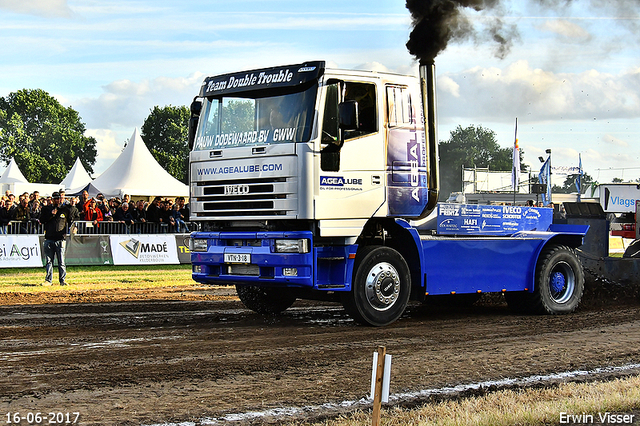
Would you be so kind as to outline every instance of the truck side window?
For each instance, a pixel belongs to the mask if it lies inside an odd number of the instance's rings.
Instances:
[[[410,94],[406,87],[402,86],[387,86],[386,90],[387,94],[388,122],[390,127],[405,126],[415,124],[415,118],[413,112],[413,108]]]
[[[344,92],[343,101],[355,100],[358,104],[359,116],[359,128],[356,130],[345,131],[344,138],[346,140],[377,132],[376,96],[375,85],[367,83],[356,83],[346,82],[344,86]]]

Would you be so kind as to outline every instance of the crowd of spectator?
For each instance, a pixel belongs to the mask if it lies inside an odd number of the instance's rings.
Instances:
[[[61,198],[61,203],[70,205],[71,221],[79,224],[83,223],[95,229],[100,229],[100,226],[107,231],[115,228],[106,224],[121,224],[120,229],[124,228],[128,232],[146,232],[143,230],[154,230],[158,232],[189,232],[189,208],[184,197],[170,198],[156,197],[150,202],[142,199],[135,201],[125,194],[122,198],[116,197],[107,199],[103,194],[99,193],[94,197],[90,197],[87,191],[83,191],[79,196],[71,196],[67,197],[62,189],[59,193]],[[40,220],[43,207],[51,204],[51,197],[41,197],[37,190],[30,194],[26,192],[17,197],[9,191],[0,198],[0,233],[41,233]],[[14,224],[10,232],[9,224]]]

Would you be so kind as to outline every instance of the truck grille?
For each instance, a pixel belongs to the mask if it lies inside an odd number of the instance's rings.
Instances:
[[[198,182],[193,189],[195,192],[191,201],[192,209],[192,215],[201,218],[219,219],[229,217],[249,217],[253,218],[281,216],[295,217],[297,208],[297,188],[294,178],[280,177],[266,178]],[[234,194],[228,187],[241,188],[241,194]]]

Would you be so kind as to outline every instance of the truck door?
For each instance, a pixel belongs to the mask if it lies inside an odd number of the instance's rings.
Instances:
[[[317,219],[351,219],[372,217],[385,201],[383,180],[384,162],[384,138],[380,128],[380,114],[377,87],[373,83],[330,80],[326,86],[321,142],[320,165],[315,205]],[[352,128],[341,128],[339,114],[343,105],[351,106],[357,117],[357,122]]]

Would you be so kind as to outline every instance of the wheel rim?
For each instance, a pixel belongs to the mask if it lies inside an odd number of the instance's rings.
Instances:
[[[372,268],[367,277],[366,284],[366,296],[369,303],[373,308],[379,311],[384,311],[390,309],[398,299],[400,293],[401,283],[400,277],[396,269],[389,263],[384,262],[376,265]]]
[[[552,269],[549,279],[549,285],[550,295],[553,301],[559,304],[568,302],[574,294],[576,280],[574,271],[568,263],[564,262],[560,262]]]

